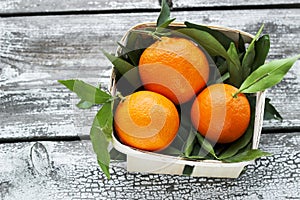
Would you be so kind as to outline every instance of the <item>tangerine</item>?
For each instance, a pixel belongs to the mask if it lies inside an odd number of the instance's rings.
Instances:
[[[139,91],[125,97],[126,99],[118,104],[114,117],[114,126],[117,134],[121,142],[129,146],[144,150],[152,151],[164,149],[172,142],[176,135],[179,127],[179,116],[175,105],[167,98],[157,93],[149,91]]]
[[[183,38],[160,37],[162,38],[149,46],[142,54],[139,61],[139,73],[144,86],[148,90],[156,92],[161,94],[172,100],[175,104],[184,103],[188,101],[202,89],[205,87],[209,76],[209,63],[203,51],[190,40]]]
[[[240,93],[235,96],[233,95],[239,90],[233,86],[226,84],[215,84],[210,86],[209,86],[200,93],[197,97],[193,103],[191,111],[191,117],[193,125],[199,132],[202,135],[208,139],[213,142],[222,143],[229,143],[234,141],[241,137],[246,130],[249,124],[250,120],[250,106],[249,102],[247,98],[244,94]]]

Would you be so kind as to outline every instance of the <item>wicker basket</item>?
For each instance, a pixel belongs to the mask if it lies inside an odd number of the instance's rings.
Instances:
[[[115,149],[127,155],[127,171],[132,172],[137,172],[161,174],[173,174],[182,175],[185,166],[193,166],[193,170],[190,176],[212,177],[237,178],[246,165],[253,164],[254,161],[241,162],[235,163],[226,163],[215,160],[208,160],[194,161],[186,160],[180,157],[176,157],[152,152],[146,152],[132,148],[121,143],[113,134],[113,145]],[[259,143],[263,120],[265,97],[265,92],[260,92],[256,94],[255,120],[254,122],[253,149],[257,149]],[[242,35],[245,42],[249,43],[254,36],[248,33],[241,31],[224,27],[214,26],[207,26],[213,29],[219,30],[235,41],[238,41],[239,33]],[[142,23],[144,24],[139,24],[131,28],[124,36],[121,41],[124,44],[126,44],[128,35],[130,30],[151,27],[155,27],[155,23]],[[113,95],[116,91],[116,85],[115,72],[113,68],[111,79],[111,91]],[[173,23],[169,26],[173,28],[186,26],[182,23]],[[122,50],[118,47],[117,54]]]

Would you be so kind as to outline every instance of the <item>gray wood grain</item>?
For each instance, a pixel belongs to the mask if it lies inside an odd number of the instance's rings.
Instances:
[[[0,18],[0,127],[0,139],[29,138],[88,135],[90,125],[97,108],[90,111],[81,111],[74,106],[78,99],[56,82],[59,79],[79,78],[95,85],[99,83],[104,87],[108,85],[111,65],[101,52],[101,48],[109,52],[115,52],[116,44],[129,27],[145,21],[155,21],[158,13],[143,13],[121,14],[50,16],[43,16],[4,18]],[[267,10],[204,11],[172,12],[173,17],[177,17],[177,21],[188,20],[192,22],[226,26],[246,31],[255,34],[261,24],[265,23],[265,33],[270,33],[271,43],[270,60],[292,56],[299,52],[300,40],[300,9]],[[268,95],[285,119],[282,123],[274,122],[266,122],[264,129],[300,128],[300,89],[299,66],[299,60],[280,84],[269,90]]]
[[[239,178],[235,179],[208,178],[132,173],[128,173],[116,162],[111,169],[111,180],[107,180],[97,165],[95,156],[92,152],[90,141],[56,142],[50,142],[12,143],[0,144],[0,195],[2,200],[21,199],[29,200],[48,199],[147,199],[151,198],[156,199],[300,199],[300,132],[285,134],[264,134],[261,139],[260,149],[273,153],[273,156],[259,159],[253,165],[249,165],[246,170]]]
[[[128,1],[120,0],[107,1],[99,0],[87,0],[89,1],[81,0],[71,0],[67,1],[49,0],[36,1],[26,0],[0,0],[0,13],[15,13],[38,12],[50,12],[73,11],[92,11],[99,10],[97,11],[114,10],[118,10],[141,9],[146,9],[152,8],[160,9],[159,0],[145,0],[141,1],[127,0]]]
[[[0,13],[17,13],[50,12],[80,11],[107,11],[120,10],[143,9],[160,9],[159,0],[144,0],[140,1],[128,0],[125,1],[121,0],[103,1],[105,0],[71,0],[67,1],[51,0],[42,0],[38,1],[24,0],[0,0]],[[269,5],[292,4],[299,4],[299,1],[295,0],[280,0],[264,1],[254,0],[250,1],[246,0],[240,1],[236,0],[232,1],[220,0],[205,1],[199,0],[173,0],[172,2],[173,8],[199,8],[227,6],[246,6]]]
[[[174,0],[173,3],[173,7],[178,8],[185,8],[206,7],[211,7],[230,6],[258,6],[275,5],[286,4],[284,5],[291,4],[299,4],[299,1],[295,0],[282,0],[262,1],[257,0],[251,1],[244,0],[242,1],[237,0],[225,1],[219,1],[215,0],[211,1],[195,0]]]

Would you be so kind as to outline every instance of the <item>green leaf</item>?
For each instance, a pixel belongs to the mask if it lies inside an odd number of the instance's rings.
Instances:
[[[126,154],[122,153],[118,151],[114,148],[112,148],[109,153],[110,157],[111,162],[112,161],[118,161],[116,162],[124,161],[122,162],[126,161],[126,156],[127,158]]]
[[[225,60],[223,63],[219,65],[218,69],[220,74],[223,75],[228,72],[228,64]]]
[[[196,137],[194,131],[190,131],[188,138],[185,145],[184,155],[187,157],[190,156],[193,150],[194,146],[196,142]]]
[[[96,115],[95,120],[96,120],[99,122],[96,124],[100,126],[98,128],[103,132],[107,139],[108,140],[112,139],[112,135],[113,119],[112,106],[112,102],[108,102],[104,104],[103,105]]]
[[[242,76],[242,71],[240,62],[238,54],[234,43],[232,42],[227,52],[231,59],[235,61],[238,64],[236,65],[235,65],[231,62],[228,63],[228,70],[230,75],[229,80],[229,81],[233,86],[238,87],[242,84],[243,81]]]
[[[252,150],[248,150],[234,156],[223,160],[225,162],[238,162],[249,161],[254,160],[261,157],[273,155],[267,152],[262,151],[258,149],[250,149]]]
[[[186,28],[194,28],[199,30],[204,31],[210,34],[220,42],[225,49],[228,49],[230,45],[231,42],[235,42],[234,41],[223,33],[218,30],[215,30],[210,28],[206,26],[201,25],[192,23],[186,21],[186,22],[183,23],[188,27]]]
[[[261,33],[263,29],[264,25],[262,25],[259,30],[255,36],[252,40],[247,49],[242,61],[242,77],[244,81],[247,78],[251,72],[252,66],[255,56],[255,43],[257,39]]]
[[[161,9],[160,14],[157,20],[156,26],[159,27],[162,25],[164,25],[168,20],[169,22],[170,16],[170,8],[166,1],[167,0],[162,0],[161,5]]]
[[[220,44],[218,40],[216,40],[213,36],[208,33],[207,32],[191,28],[182,28],[177,31],[188,36],[195,40],[197,43],[204,47],[207,52],[212,56],[217,56],[219,55],[225,58],[229,57],[228,56],[226,51],[224,47]]]
[[[160,39],[161,38],[154,34],[156,33],[155,32],[156,28],[150,27],[152,28],[144,28],[134,29],[130,30],[130,32],[127,38],[127,42],[126,46],[131,49],[138,50],[138,49],[142,50],[138,53],[142,54],[143,50],[147,48],[152,44],[158,39]]]
[[[169,146],[165,149],[159,152],[159,153],[167,155],[178,156],[182,155],[182,152],[178,149],[170,145],[171,146]]]
[[[129,83],[135,88],[137,88],[141,86],[141,81],[139,77],[138,71],[135,66],[132,65],[126,61],[118,57],[112,55],[104,51],[103,50],[104,55],[109,59],[114,66],[117,71],[125,78],[126,78]]]
[[[110,61],[121,74],[123,75],[130,70],[134,68],[135,68],[135,67],[126,61],[116,56],[110,54],[104,51],[103,52],[103,53]]]
[[[110,160],[117,161],[126,161],[126,154],[124,154],[118,151],[114,148],[112,148],[109,153],[110,155]]]
[[[110,117],[112,118],[112,112],[111,107],[112,103],[111,102],[103,105],[101,109],[99,110],[94,119],[90,132],[90,137],[93,147],[93,149],[97,156],[97,160],[100,167],[107,177],[108,179],[110,178],[109,167],[110,159],[110,155],[108,149],[108,147],[112,132],[110,132],[110,137],[108,137],[108,128],[106,127],[110,125],[110,128],[112,131],[112,124],[110,124],[112,121]]]
[[[130,61],[131,62],[133,66],[137,66],[139,65],[140,51],[141,51],[140,49],[132,50],[122,44],[118,42],[118,45],[121,47],[123,51],[122,50],[123,55],[121,56],[127,56]]]
[[[169,147],[171,147],[171,146],[181,152],[179,153],[178,151],[178,155],[182,155],[182,152],[184,152],[184,149],[185,145],[188,135],[190,129],[188,127],[188,129],[183,126],[181,125],[183,124],[181,124],[178,131],[176,136],[173,141],[170,145]]]
[[[196,41],[199,44],[212,56],[221,56],[227,60],[231,61],[232,62],[236,65],[238,65],[236,62],[229,57],[225,49],[220,42],[216,39],[210,34],[204,31],[199,30],[192,28],[182,28],[177,30],[178,32],[190,37]]]
[[[164,32],[164,29],[168,27],[170,23],[171,24],[176,18],[171,18],[173,19],[169,19],[167,20],[158,27],[157,26],[156,32],[161,33],[159,32]]]
[[[238,48],[238,50],[240,54],[245,52],[246,51],[245,44],[244,40],[240,32],[239,33]]]
[[[215,81],[215,83],[222,83],[226,81],[226,80],[230,78],[230,76],[229,72],[226,72],[225,74],[220,77],[220,78]]]
[[[125,46],[119,43],[121,47],[131,61],[132,65],[137,66],[138,66],[139,62],[139,59],[145,48],[149,47],[149,45],[153,43],[153,38],[149,38],[149,37],[145,39],[143,34],[141,34],[138,32],[134,31],[130,31],[128,34],[126,41],[126,45]]]
[[[112,99],[111,95],[97,88],[82,81],[78,80],[70,79],[72,80],[59,80],[58,82],[62,84],[68,88],[70,90],[76,93],[78,97],[82,100],[87,101],[94,104],[102,104]]]
[[[189,156],[185,156],[184,154],[184,158],[189,159],[196,160],[211,159],[211,157],[209,153],[202,148],[198,142],[196,142],[193,147],[192,151]]]
[[[190,176],[192,174],[194,167],[195,166],[186,165],[184,166],[183,175]]]
[[[187,157],[188,159],[197,160],[201,160],[208,159],[206,155],[202,154],[204,155],[191,155]]]
[[[209,147],[210,144],[201,136],[200,135],[201,139],[198,139],[198,137],[199,133],[190,127],[190,132],[189,130],[188,138],[184,141],[186,141],[184,145],[184,153],[183,157],[187,159],[199,160],[200,159],[212,159],[211,153],[209,152],[215,153],[210,149],[213,147]]]
[[[264,119],[265,120],[270,120],[272,119],[281,120],[279,121],[283,120],[282,116],[280,114],[276,109],[270,102],[270,99],[268,98],[266,98],[265,101]]]
[[[94,104],[90,102],[84,100],[80,100],[76,105],[78,108],[83,109],[87,109],[91,108]]]
[[[240,150],[247,146],[251,141],[252,139],[254,128],[254,123],[255,113],[252,112],[249,125],[245,133],[239,139],[232,143],[230,145],[224,152],[223,151],[219,157],[220,160],[223,160],[231,157],[237,154],[239,151]]]
[[[225,74],[221,76],[221,82],[225,82],[226,80],[230,78],[230,76],[229,72],[226,72]]]
[[[106,175],[107,179],[110,179],[109,165],[103,164],[105,163],[101,160],[104,158],[100,158],[100,160],[97,155],[97,160],[98,164],[105,175]]]
[[[139,41],[140,34],[134,31],[130,31],[127,37],[127,42],[126,47],[129,49],[139,49],[140,47],[141,46],[137,47],[136,45],[137,41]]]
[[[214,149],[210,142],[205,139],[201,134],[196,132],[195,134],[201,147],[202,148],[209,153],[215,158],[218,159],[214,151]]]
[[[261,91],[262,91],[275,85],[280,82],[283,78],[284,76],[298,59],[300,58],[300,53],[299,55],[289,58],[277,60],[268,63],[261,66],[256,70],[250,74],[250,75],[243,83],[239,89],[239,92],[248,93],[255,93]]]
[[[255,58],[252,65],[252,71],[256,70],[258,67],[264,64],[268,54],[270,46],[270,40],[269,35],[264,35],[258,39],[255,44]]]

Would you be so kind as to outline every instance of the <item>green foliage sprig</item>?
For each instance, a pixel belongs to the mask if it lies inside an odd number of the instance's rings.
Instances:
[[[264,35],[260,36],[263,30],[263,25],[258,31],[246,49],[243,37],[239,32],[239,39],[237,43],[220,31],[203,25],[185,22],[185,27],[178,28],[176,32],[193,40],[200,46],[205,49],[219,69],[214,73],[218,73],[222,76],[218,78],[214,74],[210,83],[223,81],[239,88],[238,93],[254,93],[265,90],[279,83],[287,72],[300,57],[300,54],[293,57],[269,62],[265,63],[270,46],[270,40],[269,35]],[[239,162],[252,160],[270,154],[257,149],[252,149],[252,141],[254,125],[254,114],[255,100],[252,95],[248,95],[252,110],[250,125],[243,136],[233,143],[226,145],[218,145],[214,146],[194,129],[192,127],[189,117],[185,116],[181,117],[181,126],[174,141],[168,148],[161,152],[167,154],[193,160],[213,159],[225,162]],[[90,137],[97,160],[100,167],[109,180],[110,177],[109,166],[111,158],[110,154],[108,150],[109,144],[112,140],[113,124],[113,106],[117,99],[124,99],[121,95],[113,96],[105,91],[79,80],[72,80],[60,80],[59,82],[73,92],[76,93],[80,100],[76,107],[83,109],[88,109],[96,105],[102,105],[94,119],[90,131]],[[144,48],[155,39],[159,40],[161,36],[174,36],[174,32],[170,31],[168,27],[176,18],[170,18],[170,9],[165,0],[162,0],[162,7],[154,29],[133,31],[129,34],[126,46],[118,43],[123,52],[121,56],[116,56],[103,51],[104,55],[109,59],[114,66],[115,71],[121,76],[138,66],[139,58]],[[270,99],[266,99],[265,116],[268,119],[283,119],[275,108],[270,102]],[[138,74],[134,74],[129,77],[125,77],[133,87],[140,85],[140,80]],[[150,36],[149,42],[139,35],[145,33]],[[192,168],[188,167],[184,169],[184,174],[191,174]],[[135,46],[140,42],[145,45],[141,48]]]

